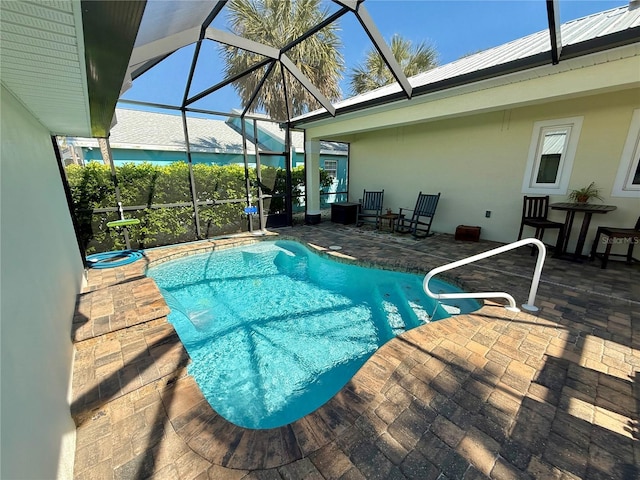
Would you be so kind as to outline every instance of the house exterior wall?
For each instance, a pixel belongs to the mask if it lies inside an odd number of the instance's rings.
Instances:
[[[339,136],[334,139],[350,142],[350,164],[349,197],[352,202],[361,197],[363,189],[385,189],[385,208],[412,207],[419,191],[430,193],[443,192],[433,226],[434,231],[452,233],[459,224],[482,226],[482,238],[509,243],[517,238],[522,206],[522,186],[534,122],[582,115],[584,119],[568,189],[586,186],[593,180],[602,191],[603,203],[617,206],[617,210],[606,215],[594,215],[585,247],[590,247],[597,225],[633,226],[640,212],[640,198],[611,197],[611,192],[634,109],[640,108],[640,88],[619,91],[464,116]],[[564,212],[553,211],[549,218],[564,222]],[[566,195],[551,195],[551,202],[567,201]],[[579,225],[574,225],[570,250],[576,238]],[[548,231],[546,241],[553,242],[556,233]],[[492,211],[491,218],[484,218],[487,210]],[[309,129],[306,136],[312,137],[315,130]],[[576,222],[581,222],[581,214],[576,214]]]
[[[72,478],[75,443],[75,426],[70,414],[69,398],[73,353],[70,332],[76,297],[81,287],[83,268],[49,133],[5,88],[1,86],[1,151],[2,165],[1,188],[1,332],[1,417],[2,462],[0,477],[16,479],[51,478]]]

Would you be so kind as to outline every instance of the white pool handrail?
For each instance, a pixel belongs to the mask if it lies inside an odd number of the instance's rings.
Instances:
[[[435,293],[429,290],[429,280],[439,273],[511,250],[527,244],[534,244],[538,249],[538,254],[528,300],[527,303],[522,305],[523,310],[534,312],[539,310],[534,304],[542,269],[546,255],[546,247],[540,240],[533,238],[526,238],[464,259],[435,268],[428,272],[423,281],[423,289],[427,295],[437,300],[446,299],[475,298],[504,298],[508,300],[509,306],[504,307],[509,311],[516,312],[520,311],[513,296],[505,292],[450,293]]]

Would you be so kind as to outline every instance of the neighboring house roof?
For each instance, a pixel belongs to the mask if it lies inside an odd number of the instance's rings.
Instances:
[[[117,124],[111,129],[109,140],[112,148],[128,149],[174,151],[182,151],[186,150],[182,118],[178,115],[147,111],[117,108],[116,113]],[[187,123],[191,151],[199,153],[223,153],[242,154],[242,134],[228,121],[187,116]],[[258,128],[284,145],[284,130],[273,122],[258,120]],[[321,142],[321,154],[347,155],[348,145],[336,142]],[[292,142],[297,152],[304,152],[304,132],[294,132],[292,134]],[[69,142],[82,147],[98,147],[97,140],[76,138]],[[248,135],[247,146],[249,153],[253,153],[255,147]]]
[[[270,118],[265,114],[255,113],[251,113],[251,117],[256,119],[258,129],[284,144],[284,139],[285,131],[278,123],[271,121],[266,121]],[[348,155],[348,145],[345,143],[329,141],[320,141],[321,147],[321,154],[344,155]],[[291,142],[296,152],[304,153],[304,132],[293,130],[291,132]],[[241,110],[233,109],[233,113],[241,114]],[[251,132],[248,132],[248,138],[253,138]],[[265,121],[258,120],[263,117]]]
[[[111,148],[172,151],[182,151],[186,150],[182,118],[178,115],[146,111],[117,108],[115,114],[117,122],[111,130],[109,139]],[[223,120],[207,119],[192,117],[187,117],[187,122],[191,151],[206,153],[242,153],[242,137]],[[78,146],[97,146],[97,141],[92,139],[74,139],[73,143]],[[254,148],[253,144],[249,143],[248,148],[252,153]]]
[[[331,141],[326,141],[322,140],[324,141],[320,141],[321,147],[321,154],[327,153],[337,155],[348,155],[349,147],[347,143]]]
[[[110,140],[113,145],[120,144],[159,147],[164,150],[186,150],[182,118],[180,115],[117,108],[116,113],[117,124],[112,128]],[[187,117],[187,123],[190,147],[192,152],[229,153],[242,153],[242,136],[222,120]],[[253,150],[253,144],[249,144],[248,149]]]
[[[541,57],[540,65],[547,64],[551,49],[548,30],[544,30],[487,50],[464,57],[455,61],[432,69],[409,78],[410,83],[414,91],[414,96],[441,90],[484,79],[496,74],[482,76],[482,72],[489,72],[493,69],[505,68],[505,74],[518,69],[518,62]],[[564,23],[560,28],[563,58],[571,58],[573,47],[597,41],[606,37],[611,41],[611,36],[619,35],[625,37],[624,43],[629,43],[626,37],[632,34],[632,29],[639,30],[635,35],[635,42],[640,41],[640,8],[633,2],[627,5],[598,13]],[[344,100],[335,104],[336,112],[347,111],[363,104],[377,105],[386,97],[398,96],[398,100],[407,100],[401,95],[402,91],[397,82]],[[327,116],[326,110],[321,109],[294,118],[293,123],[303,123],[317,117]],[[617,46],[613,40],[611,49]],[[530,67],[537,66],[532,62]],[[514,69],[508,71],[507,66]]]

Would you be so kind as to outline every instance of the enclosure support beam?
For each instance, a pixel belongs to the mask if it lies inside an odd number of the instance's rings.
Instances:
[[[548,22],[550,38],[552,62],[554,65],[559,63],[562,46],[561,36],[559,4],[558,0],[547,0],[546,4],[547,6],[547,10]]]
[[[258,134],[257,121],[252,118],[253,135],[253,139],[255,154],[255,168],[258,194],[259,218],[259,224],[260,230],[266,230],[266,218],[269,213],[264,211],[264,197],[261,169],[261,164],[258,139]],[[245,122],[245,116],[241,117],[243,128],[243,137],[245,140],[245,152],[246,150],[246,129],[244,128]],[[271,204],[271,199],[268,203]],[[269,195],[270,199],[271,195]]]
[[[252,192],[252,181],[250,175],[248,154],[247,147],[246,125],[244,117],[241,117],[241,128],[242,136],[243,154],[245,173],[245,181],[246,203],[246,207],[252,207],[253,200],[251,192]],[[248,230],[253,233],[253,218],[251,213],[247,213]],[[258,198],[259,202],[260,202],[258,210],[259,219],[262,215],[262,205],[260,199]]]
[[[194,214],[194,218],[196,230],[197,239],[203,238],[201,236],[201,230],[199,218],[197,195],[192,165],[192,157],[190,147],[186,114],[183,109],[181,113],[182,118],[185,141],[189,172],[190,190]]]
[[[275,61],[272,61],[254,91],[242,113],[242,119],[247,114],[251,106],[255,100],[264,84],[274,67],[276,63]]]
[[[185,105],[189,105],[199,100],[233,82],[254,71],[267,65],[273,61],[272,59],[268,58],[231,77],[227,78],[213,86],[208,88],[201,92],[191,97],[186,100]]]
[[[129,64],[134,68],[160,57],[165,58],[178,50],[199,40],[200,27],[193,27],[159,39],[134,48],[130,56]]]
[[[292,164],[293,156],[291,140],[291,131],[288,123],[287,122],[285,133],[285,166],[286,170],[285,205],[287,216],[287,226],[293,226],[293,207],[292,184]]]
[[[74,207],[74,203],[72,194],[66,174],[64,164],[61,156],[59,147],[55,136],[51,136],[52,144],[63,186],[67,203],[71,217],[73,227],[80,254],[84,267],[87,268],[86,253],[80,234],[80,226],[77,217],[77,211]],[[71,146],[73,152],[75,147]]]
[[[107,137],[100,137],[98,141],[99,146],[104,163],[109,165],[114,186],[115,192],[115,196],[120,215],[120,220],[124,219],[122,207],[122,201],[117,177],[115,167],[113,161],[112,153],[109,141]],[[128,230],[126,226],[123,227],[123,233],[126,249],[130,250],[131,248]]]
[[[381,56],[408,99],[412,98],[412,87],[398,62],[383,38],[362,2],[343,0],[337,0],[337,3],[353,9],[354,14],[369,37],[373,45]]]
[[[306,211],[305,214],[305,223],[312,224],[319,223],[321,218],[320,203],[320,140],[305,140],[305,175],[306,179],[305,196]]]
[[[331,103],[298,67],[283,53],[280,58],[280,62],[303,86],[332,116],[335,116],[335,108]]]

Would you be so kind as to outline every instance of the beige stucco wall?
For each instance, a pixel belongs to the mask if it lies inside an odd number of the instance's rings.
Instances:
[[[2,86],[1,95],[1,188],[0,269],[1,373],[1,430],[2,460],[0,478],[31,479],[72,478],[75,437],[75,425],[70,416],[68,395],[72,368],[73,348],[69,337],[76,296],[81,286],[83,268],[50,138],[49,132]]]
[[[606,215],[594,215],[586,247],[590,247],[597,224],[633,226],[640,212],[640,198],[614,198],[610,196],[634,109],[640,108],[640,88],[620,91],[458,117],[333,137],[350,142],[350,199],[355,201],[362,196],[363,189],[385,189],[385,208],[413,207],[418,192],[443,193],[433,225],[435,231],[453,233],[458,224],[482,226],[482,238],[505,242],[514,241],[517,237],[522,206],[522,185],[534,122],[583,115],[584,120],[568,189],[584,186],[593,181],[603,190],[603,203],[616,205],[619,209]],[[552,212],[551,219],[564,221],[564,212]],[[571,248],[577,236],[579,225],[573,225]],[[551,196],[551,201],[566,201],[566,195]],[[548,231],[545,241],[553,242],[555,232]],[[314,137],[314,129],[308,129],[307,136]],[[484,218],[487,210],[491,211],[491,218]],[[576,214],[576,222],[581,222],[581,214]]]

